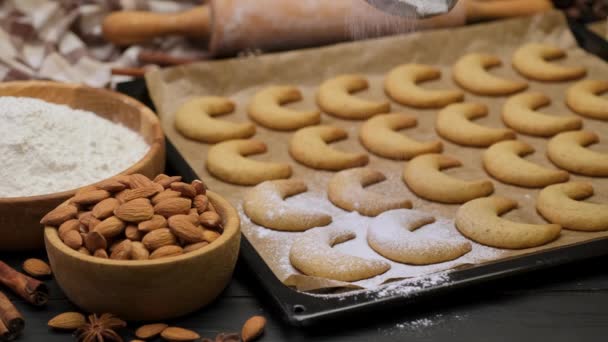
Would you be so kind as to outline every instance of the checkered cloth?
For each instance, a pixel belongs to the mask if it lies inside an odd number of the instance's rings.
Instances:
[[[120,10],[146,10],[160,12],[180,11],[201,4],[200,0],[163,1],[159,0],[0,0],[0,80],[48,79],[67,82],[83,83],[91,86],[102,87],[125,80],[125,76],[111,76],[111,68],[138,66],[137,56],[143,48],[164,51],[185,55],[192,54],[196,48],[180,37],[160,39],[145,46],[134,46],[122,50],[104,41],[101,35],[101,23],[104,16],[110,12]]]

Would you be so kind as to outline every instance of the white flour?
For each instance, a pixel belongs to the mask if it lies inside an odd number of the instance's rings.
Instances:
[[[0,190],[0,198],[39,195],[68,190],[83,186],[115,175],[126,169],[142,158],[150,148],[141,136],[125,127],[114,123],[88,111],[78,110],[62,105],[52,104],[38,99],[15,97],[0,97],[0,155],[2,159]]]

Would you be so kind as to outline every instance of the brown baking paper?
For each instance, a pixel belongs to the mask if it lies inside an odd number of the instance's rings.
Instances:
[[[343,73],[362,73],[370,80],[370,89],[357,95],[372,99],[386,99],[382,85],[383,78],[391,68],[404,63],[423,63],[439,66],[443,72],[441,80],[426,83],[424,87],[457,88],[450,76],[450,66],[461,56],[469,52],[485,52],[500,55],[505,65],[491,70],[497,74],[512,78],[522,79],[509,65],[510,57],[516,48],[526,42],[548,42],[568,50],[568,57],[562,63],[587,66],[589,78],[608,79],[608,65],[578,48],[567,27],[565,18],[559,12],[551,12],[544,15],[476,25],[457,29],[442,30],[343,44],[327,47],[237,59],[199,63],[151,72],[146,77],[151,96],[160,116],[166,134],[192,168],[214,190],[226,197],[241,213],[243,233],[281,281],[302,290],[319,290],[343,286],[371,288],[393,279],[413,277],[449,269],[466,264],[473,264],[552,249],[608,236],[608,232],[586,233],[564,230],[559,240],[541,247],[515,251],[498,250],[473,244],[473,252],[454,261],[430,266],[413,266],[391,263],[393,269],[381,276],[351,284],[304,276],[293,268],[287,259],[292,240],[301,233],[279,232],[253,225],[242,212],[241,199],[248,188],[225,183],[209,175],[204,166],[208,145],[185,139],[173,127],[173,113],[185,100],[204,95],[228,96],[238,105],[235,113],[222,117],[227,120],[247,121],[246,107],[251,96],[264,87],[273,84],[296,84],[303,92],[305,100],[288,106],[302,109],[315,107],[314,94],[321,81]],[[307,181],[310,192],[286,200],[309,203],[310,207],[323,207],[338,215],[344,212],[328,204],[324,188],[333,172],[317,171],[298,164],[288,154],[287,145],[293,133],[272,131],[258,126],[255,138],[267,143],[269,152],[252,158],[259,160],[288,162],[293,168],[293,176]],[[423,200],[412,194],[400,179],[405,162],[387,160],[370,154],[369,167],[380,170],[387,176],[387,180],[368,189],[392,195],[406,196],[412,199],[414,209],[426,211],[438,217],[453,218],[458,206],[435,203]],[[539,191],[506,185],[494,180],[496,195],[508,196],[518,201],[521,207],[504,216],[509,219],[535,223],[546,222],[535,212],[534,204]],[[485,149],[461,147],[442,139],[445,153],[458,158],[465,166],[448,170],[448,174],[467,179],[489,178],[482,168],[481,155]],[[433,127],[438,110],[418,110],[401,106],[393,102],[391,111],[414,113],[418,119],[418,127],[405,131],[409,136],[422,140],[439,139]],[[556,115],[571,114],[564,104],[564,92],[573,82],[545,83],[530,81],[529,90],[540,91],[550,96],[554,102],[541,110]],[[366,151],[358,142],[357,131],[363,121],[346,121],[323,114],[321,124],[332,124],[345,128],[349,133],[349,138],[332,146],[349,151]],[[466,93],[466,101],[476,101],[489,105],[490,115],[475,122],[489,126],[502,127],[499,110],[507,97],[482,97]],[[528,159],[548,167],[554,167],[545,156],[545,147],[548,140],[519,134],[518,138],[533,145],[537,151]],[[608,123],[584,119],[584,128],[599,133],[601,141],[590,149],[607,152]],[[596,194],[590,201],[608,202],[608,179],[572,176],[570,180],[587,180],[593,183]],[[364,229],[357,239],[335,246],[343,251],[356,254],[362,252],[354,247],[365,239]],[[450,233],[455,238],[460,238],[452,224]]]

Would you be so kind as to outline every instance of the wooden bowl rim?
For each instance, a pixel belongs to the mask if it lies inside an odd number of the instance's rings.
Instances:
[[[207,253],[219,248],[240,233],[240,220],[237,211],[229,202],[219,195],[211,191],[207,191],[207,195],[216,208],[224,215],[225,221],[224,230],[218,239],[206,246],[194,251],[180,255],[152,260],[117,260],[100,258],[83,254],[69,247],[62,242],[58,235],[57,228],[50,226],[45,226],[44,232],[46,240],[51,245],[60,252],[85,263],[124,267],[146,267],[173,263],[193,258]]]
[[[99,97],[111,97],[116,99],[128,106],[135,107],[140,115],[152,122],[153,140],[147,153],[133,165],[117,174],[129,174],[139,169],[161,151],[164,140],[164,136],[159,119],[151,109],[135,99],[126,95],[110,90],[99,88],[95,88],[84,85],[49,81],[12,81],[0,83],[0,91],[4,88],[38,86],[74,90],[82,87],[88,91],[99,93]],[[97,184],[106,180],[107,178],[97,182],[69,190],[47,194],[30,196],[6,197],[0,197],[0,204],[16,204],[41,201],[57,200],[73,196],[76,192],[85,187]]]

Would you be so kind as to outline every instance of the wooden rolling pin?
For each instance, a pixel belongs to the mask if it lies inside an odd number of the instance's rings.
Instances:
[[[168,35],[180,35],[199,40],[208,46],[208,51],[213,55],[229,55],[246,49],[279,50],[315,46],[348,40],[401,33],[424,29],[455,26],[462,25],[466,22],[535,14],[552,8],[551,0],[460,0],[454,9],[447,14],[425,19],[394,17],[377,10],[362,0],[301,0],[297,1],[273,0],[211,0],[208,5],[199,6],[185,12],[174,14],[159,14],[133,11],[117,12],[106,17],[103,24],[103,32],[106,39],[117,45],[129,45]]]

